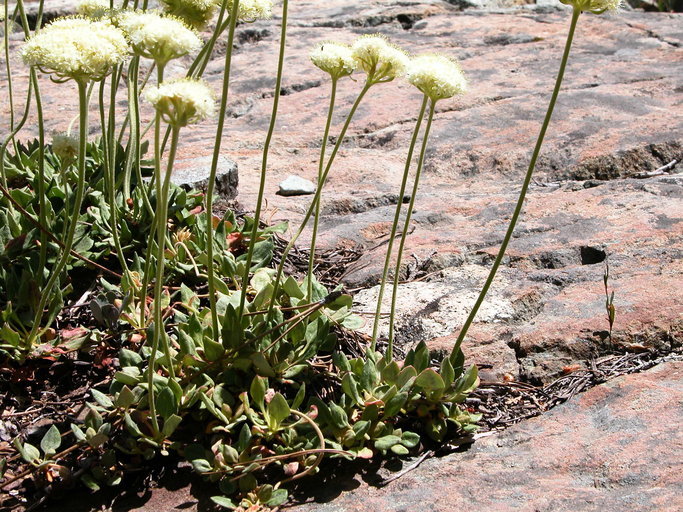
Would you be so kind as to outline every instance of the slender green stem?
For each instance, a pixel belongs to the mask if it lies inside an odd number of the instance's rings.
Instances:
[[[8,8],[8,0],[4,0],[5,17],[3,22],[4,26],[4,53],[7,78],[9,109],[10,132],[14,132],[15,119],[14,114],[15,110],[14,105],[14,97],[13,78],[11,68],[11,64],[9,48],[9,28],[10,16]],[[18,154],[18,150],[16,140],[12,138],[15,154]],[[3,173],[2,180],[3,180],[2,185],[7,188],[7,182]]]
[[[24,126],[28,118],[32,101],[33,83],[29,81],[29,87],[27,93],[27,98],[24,112],[22,117],[0,146],[0,175],[2,178],[2,185],[3,189],[7,189],[8,187],[6,179],[5,164],[5,159],[4,157],[6,153],[8,145],[13,141],[15,136]],[[10,206],[11,208],[11,201]]]
[[[277,270],[272,297],[266,317],[266,324],[270,321],[272,316],[287,256],[293,247],[306,226],[310,218],[314,211],[316,202],[320,200],[323,188],[337,153],[340,148],[352,120],[360,104],[368,91],[376,82],[367,81],[355,101],[347,117],[323,172],[322,178],[318,183],[316,192],[300,226],[285,248],[282,255]]]
[[[161,175],[161,143],[160,139],[161,127],[161,114],[156,110],[154,121],[155,128],[154,143],[154,160],[155,164],[154,177],[154,181],[156,200],[155,222],[152,225],[148,238],[147,250],[142,280],[142,285],[140,295],[140,325],[145,326],[145,308],[148,288],[151,276],[151,258],[152,246],[158,223],[158,219],[161,197],[161,185],[159,178]],[[163,80],[164,66],[158,64],[157,69],[157,83],[161,84]]]
[[[33,84],[35,92],[35,97],[37,120],[39,147],[38,145],[38,185],[37,190],[39,202],[39,221],[43,226],[47,226],[47,195],[45,189],[45,133],[42,101],[36,68],[31,68],[30,73],[30,79]],[[40,275],[38,276],[39,284],[42,287],[44,276],[44,270],[47,260],[47,252],[48,246],[46,233],[41,231],[40,236],[41,248],[40,246],[39,263]]]
[[[220,331],[218,327],[218,315],[216,305],[216,293],[214,263],[214,231],[212,219],[213,211],[213,199],[217,169],[219,160],[228,99],[232,54],[233,45],[237,16],[230,16],[230,22],[224,66],[223,84],[211,167],[208,182],[206,197],[207,260],[207,270],[213,339],[218,342]],[[232,12],[237,13],[239,9],[239,0],[233,0]]]
[[[399,281],[400,279],[400,266],[409,228],[422,170],[430,131],[435,110],[435,102],[431,100],[430,104],[427,122],[424,133],[421,147],[410,200],[407,210],[397,254],[393,279],[393,284],[389,326],[388,344],[385,358],[390,361],[393,357],[394,322]]]
[[[455,346],[459,347],[466,335],[491,285],[504,256],[506,249],[511,238],[517,221],[521,213],[526,195],[544,139],[546,132],[550,122],[556,101],[559,94],[569,56],[576,27],[581,11],[575,7],[573,11],[570,27],[566,42],[562,59],[552,95],[531,159],[518,199],[515,209],[498,253],[483,287],[472,309],[459,334]],[[454,350],[451,357],[456,355]]]
[[[281,34],[276,82],[270,122],[264,146],[262,161],[259,189],[250,237],[241,284],[241,288],[240,301],[238,309],[238,318],[241,318],[244,310],[253,252],[258,232],[265,188],[268,158],[270,146],[275,126],[281,90],[281,86],[284,64],[284,56],[286,44],[287,23],[288,11],[288,0],[284,0],[282,10]]]
[[[86,150],[88,130],[88,114],[86,88],[86,84],[82,82],[77,82],[78,86],[80,120],[79,125],[78,183],[70,223],[61,257],[53,269],[50,277],[42,291],[32,329],[27,339],[27,348],[30,348],[37,338],[39,332],[44,309],[52,295],[52,289],[59,280],[64,269],[68,262],[80,214],[80,211],[85,189]]]
[[[330,99],[327,118],[323,137],[321,147],[317,180],[318,186],[320,185],[324,169],[324,161],[328,140],[330,128],[335,106],[338,78],[333,77],[332,79]],[[321,202],[320,197],[315,203],[314,221],[309,256],[309,261],[307,277],[308,279],[308,300],[312,302],[313,290],[313,273],[315,262],[315,255],[316,243],[319,221]]]
[[[108,160],[106,164],[107,177],[109,184],[108,190],[109,194],[110,222],[115,249],[124,275],[129,274],[129,269],[120,243],[118,223],[118,206],[116,200],[117,185],[116,182],[116,168],[117,146],[115,134],[116,128],[115,116],[116,102],[116,96],[121,69],[118,65],[111,76],[109,107],[108,122],[106,133],[106,146],[108,146]]]
[[[171,134],[171,142],[165,176],[157,176],[157,180],[160,184],[161,192],[157,207],[157,260],[154,293],[154,336],[149,363],[148,381],[150,401],[150,416],[155,433],[159,432],[155,409],[155,401],[153,383],[153,379],[156,357],[160,345],[162,346],[168,367],[169,378],[175,378],[169,343],[164,327],[162,304],[163,294],[163,284],[165,260],[166,225],[168,218],[168,200],[170,184],[170,179],[178,145],[179,128],[173,127]]]
[[[420,110],[413,133],[405,165],[396,208],[388,243],[377,302],[371,344],[369,350],[375,352],[376,342],[378,336],[382,305],[383,298],[389,270],[393,248],[393,244],[396,236],[399,221],[410,169],[412,161],[414,150],[428,102],[428,97],[424,95]]]

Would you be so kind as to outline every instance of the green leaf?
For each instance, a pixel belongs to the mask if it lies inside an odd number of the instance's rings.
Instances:
[[[119,352],[119,363],[122,368],[127,367],[135,367],[139,365],[142,361],[142,357],[138,353],[128,349],[122,348]]]
[[[90,389],[91,393],[96,402],[103,407],[108,408],[113,408],[114,404],[108,396],[101,392],[95,389]]]
[[[259,408],[262,412],[264,409],[264,400],[266,392],[268,385],[268,379],[257,375],[252,381],[250,388],[250,393],[252,400]]]
[[[212,496],[211,499],[214,503],[225,508],[233,509],[237,508],[237,505],[230,499],[224,496]]]
[[[292,276],[289,276],[282,285],[282,290],[290,297],[301,299],[305,297],[304,291],[302,291],[297,282]]]
[[[434,391],[442,390],[445,388],[445,384],[443,380],[439,374],[434,370],[430,368],[427,368],[420,373],[417,377],[415,381],[415,385],[425,390]]]
[[[408,392],[400,392],[395,395],[389,400],[386,403],[384,409],[383,418],[390,418],[396,416],[404,406],[408,398]]]
[[[420,441],[420,437],[418,434],[408,431],[402,433],[401,440],[402,445],[408,448],[412,448],[418,445]]]
[[[124,422],[127,429],[131,434],[137,437],[141,437],[142,433],[137,425],[128,413],[124,413]]]
[[[200,473],[209,472],[213,469],[211,464],[205,459],[198,458],[191,461],[192,464],[195,471]]]
[[[53,455],[61,444],[61,437],[60,433],[58,429],[55,425],[52,425],[45,434],[40,442],[40,446],[42,450],[46,456]]]
[[[177,403],[175,395],[170,387],[166,387],[159,394],[157,398],[157,409],[158,413],[162,416],[165,421],[173,415],[177,413]]]
[[[331,403],[328,408],[330,418],[332,425],[338,429],[342,429],[348,427],[348,417],[345,411],[338,405],[334,403]]]
[[[476,365],[472,365],[456,382],[455,387],[455,392],[466,394],[472,392],[478,385],[479,381],[478,374],[478,370]]]
[[[115,398],[114,405],[119,408],[127,409],[129,407],[135,402],[136,398],[134,394],[128,386],[124,385]]]
[[[166,437],[170,437],[177,428],[181,422],[182,418],[175,414],[173,414],[166,419],[165,418],[163,426],[162,432]]]
[[[276,507],[286,502],[288,497],[288,493],[286,489],[277,489],[272,492],[271,499],[267,500],[265,504],[270,507]]]
[[[412,386],[413,383],[417,375],[417,372],[414,367],[410,366],[405,366],[401,371],[398,376],[396,380],[396,385],[399,390],[403,390],[408,387]]]
[[[34,446],[28,443],[21,445],[17,442],[17,447],[22,457],[26,462],[31,463],[35,463],[41,461],[40,455],[40,451]]]
[[[275,373],[272,368],[270,364],[267,360],[265,356],[262,352],[256,352],[252,354],[251,353],[250,357],[258,374],[265,377],[275,377]]]
[[[404,445],[400,444],[396,444],[392,446],[391,446],[390,450],[395,454],[400,456],[404,456],[409,454],[409,450]]]
[[[267,409],[270,417],[272,430],[277,430],[284,419],[286,419],[291,413],[288,403],[282,394],[277,392],[269,403]]]
[[[383,451],[389,450],[393,446],[401,442],[401,438],[395,435],[388,435],[379,438],[375,440],[375,444],[374,445],[376,449]]]
[[[358,391],[356,382],[351,373],[346,373],[342,379],[342,388],[346,395],[350,397],[357,405],[362,405],[363,401]]]
[[[81,476],[81,480],[86,486],[87,487],[93,491],[98,491],[100,490],[100,486],[90,474],[84,474]]]
[[[447,357],[443,359],[441,365],[441,369],[440,374],[443,379],[446,388],[450,387],[454,380],[455,376],[455,372],[449,358]]]
[[[210,362],[216,361],[222,357],[225,353],[225,349],[222,344],[216,342],[205,336],[203,342],[204,347],[204,351],[206,359]]]

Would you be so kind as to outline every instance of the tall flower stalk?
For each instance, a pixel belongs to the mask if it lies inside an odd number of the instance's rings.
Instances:
[[[85,158],[88,130],[88,113],[87,88],[89,83],[101,81],[117,65],[123,61],[128,51],[128,44],[122,32],[107,22],[96,22],[78,18],[65,18],[52,23],[31,37],[24,46],[22,56],[25,62],[31,66],[51,73],[54,79],[60,81],[74,80],[78,86],[79,106],[79,144],[77,189],[62,253],[51,273],[50,277],[42,290],[31,332],[26,340],[26,348],[30,348],[39,334],[44,309],[52,296],[52,291],[69,261],[79,217],[86,184],[85,175]]]
[[[457,351],[461,345],[475,317],[489,290],[505,254],[506,250],[523,207],[524,202],[540,152],[554,109],[560,91],[571,49],[578,20],[582,12],[588,12],[599,14],[618,8],[621,0],[561,0],[562,3],[572,6],[572,16],[562,58],[552,94],[531,158],[518,198],[515,209],[511,218],[500,248],[483,286],[474,305],[460,331],[452,352],[450,356],[452,360],[457,357]]]
[[[213,115],[214,109],[214,101],[210,89],[202,82],[189,79],[183,79],[161,84],[148,91],[146,97],[155,108],[157,118],[167,123],[171,128],[171,135],[168,160],[165,172],[162,177],[160,161],[155,167],[158,173],[155,177],[157,185],[156,232],[157,236],[155,281],[154,292],[154,333],[148,370],[148,387],[150,399],[150,417],[155,434],[160,433],[156,412],[153,380],[158,350],[161,345],[166,359],[168,372],[171,379],[175,378],[170,348],[164,326],[162,303],[163,297],[163,284],[165,261],[166,228],[168,220],[168,202],[171,176],[177,150],[180,129],[185,126],[196,123]]]
[[[401,234],[394,271],[389,326],[388,345],[385,358],[390,361],[393,357],[393,347],[396,307],[402,257],[418,189],[433,119],[437,102],[466,92],[466,81],[458,63],[446,57],[435,55],[423,55],[413,59],[408,67],[406,78],[424,94],[422,104],[407,157],[402,184],[393,224],[379,292],[372,340],[370,348],[374,350],[376,341],[384,290],[391,256],[391,251],[399,219],[413,152],[424,113],[429,102],[428,116],[417,164],[409,203]]]

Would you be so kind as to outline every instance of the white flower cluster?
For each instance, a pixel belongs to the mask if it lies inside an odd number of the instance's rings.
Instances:
[[[80,17],[68,17],[56,20],[28,39],[21,52],[23,60],[29,65],[35,66],[46,72],[52,73],[61,79],[74,79],[80,82],[97,81],[102,79],[111,71],[112,67],[123,62],[130,50],[123,32],[107,21],[96,21]]]
[[[402,50],[388,42],[386,38],[380,35],[366,35],[359,38],[355,41],[352,47],[352,51],[359,68],[368,74],[368,80],[375,82],[383,82],[390,81],[404,74],[409,61],[408,55]]]
[[[578,9],[582,12],[590,12],[594,14],[601,14],[608,11],[616,11],[621,5],[623,0],[560,0],[560,2]]]
[[[434,55],[423,55],[411,59],[405,78],[434,102],[454,96],[465,92],[467,85],[465,77],[459,65],[454,61],[444,56]]]
[[[81,15],[93,18],[101,18],[108,14],[110,10],[110,4],[109,0],[81,0],[77,6],[77,12]]]
[[[333,79],[338,79],[342,77],[350,75],[356,68],[356,64],[351,47],[347,45],[333,42],[324,42],[315,47],[310,54],[311,61],[316,66],[326,73],[330,74]]]
[[[79,147],[79,142],[77,138],[70,135],[65,132],[54,132],[52,135],[52,152],[56,155],[66,164],[75,161],[78,155]]]
[[[162,83],[160,86],[149,89],[145,94],[146,99],[152,104],[159,113],[164,121],[177,128],[196,123],[214,115],[215,107],[215,100],[211,89],[201,80],[183,78]]]
[[[239,9],[237,17],[238,21],[251,22],[261,19],[271,19],[273,4],[272,0],[240,0],[239,5]],[[227,10],[230,15],[232,15],[232,0],[222,0],[227,2]],[[221,0],[215,0],[220,3]]]
[[[218,6],[220,6],[222,0],[161,0],[161,3],[167,12],[182,19],[190,26],[194,28],[200,29],[207,25],[213,16]]]
[[[127,36],[135,52],[144,57],[152,59],[159,65],[164,65],[170,60],[181,57],[198,49],[201,45],[201,41],[197,34],[178,18],[153,12],[128,11],[123,13],[116,18],[116,23]]]

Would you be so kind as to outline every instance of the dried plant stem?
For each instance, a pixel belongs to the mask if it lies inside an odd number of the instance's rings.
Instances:
[[[338,78],[332,76],[331,91],[327,119],[321,146],[317,182],[317,187],[321,186],[322,177],[324,169],[324,161],[328,140],[331,123],[334,111]],[[315,207],[313,227],[309,256],[309,260],[307,278],[307,296],[309,301],[313,301],[313,271],[315,264],[315,255],[316,243],[319,221],[321,202],[321,196],[315,202]]]
[[[249,279],[250,270],[254,248],[258,232],[265,188],[268,158],[270,146],[275,126],[281,90],[281,86],[284,63],[284,57],[286,42],[288,11],[288,0],[283,0],[280,43],[276,81],[272,109],[269,126],[264,146],[258,195],[254,214],[252,230],[251,230],[248,249],[245,260],[245,265],[241,282],[241,288],[240,301],[236,317],[241,318],[244,310]]]
[[[410,201],[407,210],[396,259],[393,281],[392,296],[389,323],[389,328],[388,345],[386,351],[386,357],[389,362],[393,357],[394,326],[399,280],[400,267],[404,248],[407,237],[414,204],[418,190],[420,177],[423,167],[427,144],[435,110],[436,101],[430,101],[429,110],[427,122],[424,133],[416,171]]]
[[[521,213],[525,198],[533,173],[555,105],[561,86],[568,60],[575,31],[581,10],[574,6],[570,27],[554,89],[550,101],[531,159],[518,199],[515,209],[498,253],[483,287],[469,315],[459,333],[455,346],[459,347],[466,335],[491,285],[505,254],[506,249],[511,238],[518,219]],[[451,354],[451,359],[457,355],[455,349]]]
[[[237,16],[231,16],[229,22],[229,28],[224,67],[223,82],[213,154],[207,188],[206,199],[207,258],[207,271],[212,328],[212,335],[215,341],[219,342],[220,331],[218,327],[218,316],[216,304],[216,294],[214,262],[214,244],[213,209],[213,199],[217,169],[219,160],[228,98],[233,45]],[[237,13],[239,9],[239,0],[233,0],[232,12]]]
[[[402,203],[406,188],[414,150],[428,102],[428,97],[425,95],[422,102],[420,110],[413,133],[406,161],[393,222],[388,244],[378,296],[372,335],[371,344],[369,350],[375,352],[376,342],[378,336],[383,297],[391,261],[393,245],[396,235],[402,207]],[[387,357],[391,358],[393,355],[389,352]]]

